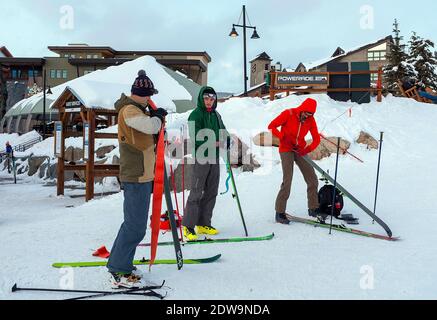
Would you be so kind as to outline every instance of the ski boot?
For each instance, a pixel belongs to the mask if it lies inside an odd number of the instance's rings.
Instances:
[[[197,234],[214,235],[220,234],[219,233],[219,231],[215,228],[211,226],[197,226]]]
[[[184,226],[183,229],[183,233],[185,237],[188,241],[194,241],[198,239],[198,237],[194,229],[190,228]]]
[[[328,215],[324,214],[320,208],[315,208],[317,209],[309,209],[308,212],[309,216],[312,217],[316,218],[320,223],[324,223]]]
[[[289,225],[291,222],[288,218],[286,214],[284,213],[276,213],[275,219],[277,223],[283,224],[285,225]]]
[[[138,276],[132,273],[128,274],[120,273],[114,273],[110,272],[111,276],[110,281],[113,289],[132,289],[139,288],[141,285],[141,278]]]

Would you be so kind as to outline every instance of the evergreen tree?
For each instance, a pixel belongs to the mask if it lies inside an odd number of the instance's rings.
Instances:
[[[402,81],[406,78],[413,77],[415,76],[415,72],[411,65],[407,62],[408,58],[406,51],[406,45],[402,43],[403,38],[400,33],[399,25],[397,19],[395,19],[393,33],[394,34],[393,41],[389,46],[389,50],[387,56],[388,63],[386,67],[384,67],[384,78],[387,85],[387,89],[391,92],[399,94],[400,93],[399,88],[397,84],[399,80]]]
[[[434,49],[434,44],[431,40],[425,39],[417,35],[414,31],[409,42],[410,47],[409,54],[408,62],[413,66],[416,71],[417,75],[417,81],[421,86],[425,87],[429,87],[435,91],[437,88],[437,65],[436,52],[432,50]]]

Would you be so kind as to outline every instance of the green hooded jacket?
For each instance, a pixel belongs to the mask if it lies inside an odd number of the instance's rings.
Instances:
[[[193,110],[188,119],[189,122],[190,134],[191,139],[196,142],[193,144],[194,148],[193,152],[197,155],[197,150],[207,141],[206,137],[204,141],[195,139],[201,129],[212,129],[215,133],[215,137],[217,142],[222,138],[226,143],[226,140],[229,135],[226,131],[224,137],[220,137],[220,130],[226,130],[226,127],[225,126],[220,115],[216,110],[217,106],[217,100],[214,105],[212,112],[208,112],[205,105],[203,97],[205,91],[212,92],[216,91],[211,87],[205,86],[201,88],[198,96],[197,107]],[[216,153],[216,158],[220,157],[219,156],[219,148],[217,148]],[[209,158],[207,150],[203,156]]]

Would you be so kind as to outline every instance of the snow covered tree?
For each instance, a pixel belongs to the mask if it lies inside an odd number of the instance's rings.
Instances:
[[[393,35],[394,33],[393,42],[389,47],[389,51],[387,55],[388,65],[383,69],[384,73],[384,78],[387,85],[387,89],[391,92],[400,93],[397,83],[400,79],[401,81],[407,77],[414,77],[415,73],[414,69],[408,62],[408,55],[406,51],[406,45],[402,43],[403,38],[400,34],[399,24],[396,19],[394,23]]]
[[[436,52],[432,50],[434,49],[434,44],[431,40],[425,39],[417,35],[414,31],[409,42],[410,47],[409,52],[408,63],[412,65],[416,71],[417,82],[421,85],[425,87],[429,87],[436,91],[437,88],[437,65]]]

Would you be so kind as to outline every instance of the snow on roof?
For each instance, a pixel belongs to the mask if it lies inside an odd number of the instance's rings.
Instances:
[[[252,62],[258,59],[265,60],[267,60],[272,61],[272,60],[269,55],[265,52],[261,52],[263,53],[258,54],[255,58],[250,61],[251,62]]]
[[[247,92],[249,92],[257,89],[262,87],[266,85],[266,82],[262,82],[264,83],[261,83],[248,89],[247,88]],[[242,96],[244,93],[244,91],[240,93],[235,95],[237,97]]]
[[[119,99],[121,93],[130,94],[132,85],[137,75],[139,70],[143,69],[151,79],[159,93],[153,96],[153,99],[156,104],[170,111],[176,112],[176,106],[174,101],[181,100],[192,100],[191,94],[172,77],[156,59],[150,56],[144,56],[137,59],[130,61],[118,66],[113,66],[103,70],[98,70],[67,82],[58,86],[51,88],[52,94],[47,96],[47,109],[51,108],[58,99],[67,88],[88,108],[101,108],[110,110],[114,110],[114,102]],[[38,113],[42,112],[42,107],[43,93],[40,93],[20,101],[11,108],[6,115],[6,117],[15,116],[24,112],[29,113]]]
[[[153,96],[154,102],[170,111],[176,111],[176,106],[173,101],[176,100],[191,100],[191,96],[187,90],[182,86],[165,71],[162,65],[155,61],[157,60],[150,56],[144,56],[134,60],[123,64],[119,66],[113,66],[106,69],[96,71],[71,81],[66,85],[65,89],[69,89],[87,108],[98,108],[112,110],[114,109],[114,102],[120,97],[121,93],[130,94],[132,84],[138,75],[138,71],[143,69],[153,82],[159,93]],[[55,105],[56,101],[52,104]]]

